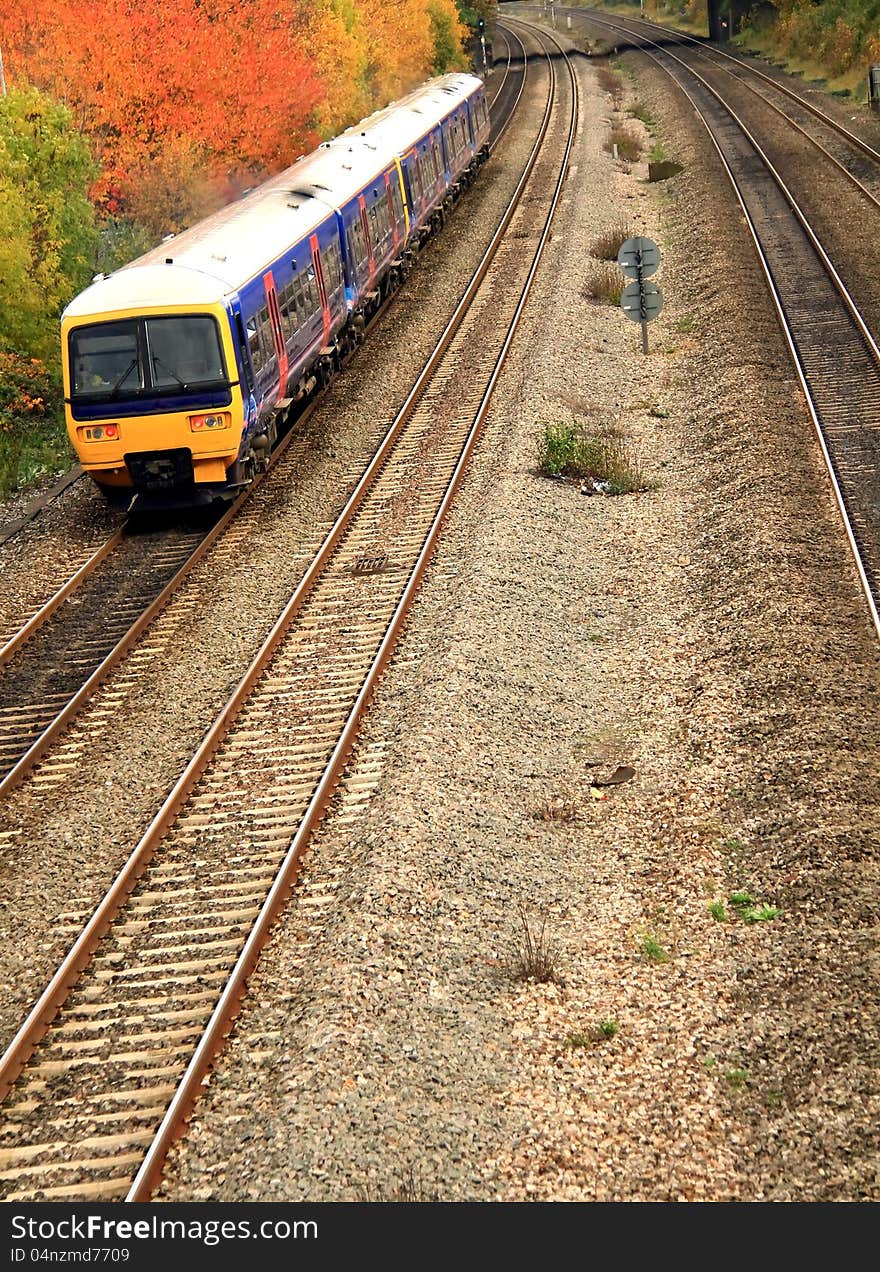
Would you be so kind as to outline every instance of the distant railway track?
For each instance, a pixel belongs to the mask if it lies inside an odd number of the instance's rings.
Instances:
[[[34,767],[135,644],[193,570],[225,533],[264,478],[262,474],[247,492],[226,511],[213,528],[176,525],[145,533],[138,523],[120,528],[71,572],[59,575],[45,603],[26,615],[8,633],[0,633],[0,798],[8,794]],[[512,118],[525,84],[526,60],[521,41],[510,31],[502,77],[493,94],[493,104],[503,94],[504,106],[493,119],[492,148],[498,145]],[[303,425],[320,400],[317,396],[299,415],[296,422]],[[371,331],[381,322],[392,296],[369,324]],[[271,461],[277,464],[292,436],[289,432]],[[46,498],[55,498],[72,483],[70,479]],[[31,510],[34,518],[45,504]]]
[[[720,71],[705,74],[705,51],[699,41],[635,21],[624,21],[591,11],[569,11],[649,57],[676,82],[707,129],[745,215],[810,412],[874,628],[880,636],[880,353],[874,332],[880,323],[880,293],[876,273],[876,221],[859,220],[867,206],[873,219],[877,204],[875,194],[861,181],[856,188],[854,173],[803,127],[784,117],[785,135],[779,136],[780,107],[749,91],[753,103],[760,99],[759,113],[742,118],[743,84],[736,75],[735,108],[730,99],[730,77],[725,66],[726,90],[719,84]],[[810,118],[821,117],[822,130],[832,130],[872,171],[880,156],[822,113],[809,107]],[[865,245],[858,263],[846,246],[845,238],[857,234]],[[809,144],[811,159],[791,152],[792,137]],[[858,199],[859,216],[842,213],[844,197]],[[816,156],[821,156],[823,180],[816,182]],[[868,298],[857,305],[852,292]]]
[[[0,1087],[6,1095],[0,1132],[0,1189],[9,1200],[66,1199],[144,1200],[154,1188],[171,1142],[178,1135],[237,1010],[244,984],[293,883],[304,846],[338,787],[361,720],[397,639],[479,436],[546,242],[564,181],[577,123],[577,83],[570,64],[562,87],[548,56],[546,106],[531,158],[488,250],[422,373],[374,457],[238,687],[0,1062]]]

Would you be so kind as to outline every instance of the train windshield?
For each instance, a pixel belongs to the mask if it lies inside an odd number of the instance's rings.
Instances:
[[[71,384],[73,398],[82,401],[121,401],[167,395],[180,396],[214,387],[229,387],[217,320],[206,315],[133,319],[93,324],[76,328],[70,334]]]

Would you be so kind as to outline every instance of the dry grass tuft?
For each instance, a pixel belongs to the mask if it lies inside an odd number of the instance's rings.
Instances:
[[[615,306],[620,303],[622,291],[626,281],[620,269],[609,261],[593,266],[585,278],[582,288],[582,295],[585,300],[598,300]]]
[[[637,232],[622,223],[618,223],[605,231],[596,238],[590,248],[592,255],[602,260],[616,262],[620,248],[627,239],[637,236]]]
[[[554,947],[547,931],[548,915],[546,911],[539,911],[534,921],[530,921],[526,906],[520,901],[518,908],[523,934],[514,942],[514,951],[509,968],[515,980],[563,984],[557,965],[558,952]]]
[[[616,145],[618,158],[628,162],[633,162],[639,159],[642,153],[642,143],[640,137],[631,129],[623,125],[613,125],[609,137],[603,146],[606,151],[613,153]]]

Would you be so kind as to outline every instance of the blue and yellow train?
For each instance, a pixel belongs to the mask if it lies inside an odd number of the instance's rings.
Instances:
[[[406,273],[420,245],[429,237],[488,154],[489,117],[483,82],[475,76],[454,73],[432,81],[323,145],[239,200],[86,289],[63,311],[61,332],[68,432],[81,464],[110,501],[127,504],[134,498],[171,506],[193,505],[231,497],[265,466],[289,412],[325,384],[347,352],[361,340],[366,322]]]

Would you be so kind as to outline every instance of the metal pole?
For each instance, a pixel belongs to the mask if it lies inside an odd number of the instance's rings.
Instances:
[[[645,307],[644,284],[642,269],[642,252],[640,248],[636,253],[637,275],[637,279],[640,291],[640,311],[641,317],[642,351],[645,355],[649,353],[648,342],[648,330],[647,317]]]

